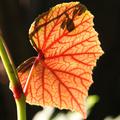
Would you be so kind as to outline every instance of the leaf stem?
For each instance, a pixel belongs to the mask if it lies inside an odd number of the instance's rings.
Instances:
[[[25,97],[21,88],[21,85],[18,78],[17,72],[14,65],[11,57],[8,51],[7,46],[6,46],[4,41],[2,37],[0,35],[0,53],[1,59],[6,70],[10,83],[10,89],[12,90],[15,100],[17,108],[17,115],[18,119],[16,120],[26,120],[26,108]]]

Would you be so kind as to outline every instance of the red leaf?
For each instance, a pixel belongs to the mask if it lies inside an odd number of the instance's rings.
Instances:
[[[39,105],[44,106],[52,106],[57,107],[63,109],[63,108],[78,111],[86,118],[85,104],[85,100],[88,94],[88,90],[92,82],[92,68],[96,65],[96,61],[103,53],[102,48],[101,50],[99,39],[98,41],[98,36],[97,32],[93,29],[93,16],[86,8],[86,7],[78,2],[71,2],[67,3],[60,4],[54,7],[47,12],[39,16],[38,17],[32,25],[29,32],[31,41],[33,46],[38,52],[38,57],[31,58],[25,62],[18,68],[18,72],[21,84],[25,94],[26,94],[26,101],[31,104]]]

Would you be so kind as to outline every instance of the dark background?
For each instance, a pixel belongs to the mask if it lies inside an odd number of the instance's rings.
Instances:
[[[94,70],[93,79],[94,77],[94,83],[90,89],[89,94],[96,94],[100,96],[100,100],[95,106],[87,120],[103,120],[107,115],[116,116],[120,113],[120,56],[120,29],[119,31],[120,25],[120,9],[119,0],[81,0],[80,2],[86,5],[87,7],[95,16],[94,23],[95,21],[95,28],[99,33],[99,37],[102,44],[102,47],[105,53],[98,62],[97,66]],[[13,58],[16,66],[17,66],[22,62],[28,58],[32,56],[37,54],[30,44],[28,38],[28,32],[30,25],[33,21],[35,17],[39,14],[47,10],[51,7],[59,3],[66,2],[63,0],[0,0],[0,27],[3,36],[7,44]],[[0,83],[0,120],[16,120],[16,109],[12,94],[8,89],[8,84],[6,84],[1,77],[3,83]],[[27,114],[28,120],[31,120],[36,111],[40,110],[42,108],[33,106],[27,105]],[[67,2],[71,0],[66,0]]]

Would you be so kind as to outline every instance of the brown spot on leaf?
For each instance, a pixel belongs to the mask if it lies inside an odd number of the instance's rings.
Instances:
[[[63,21],[60,27],[63,29],[65,28],[70,32],[75,29],[75,25],[74,24],[73,19],[70,18],[68,14],[68,13],[65,12],[66,19]]]
[[[65,28],[66,24],[66,20],[64,20],[61,25],[60,27],[63,29]]]
[[[82,4],[78,4],[75,8],[75,10],[73,12],[73,18],[75,15],[79,15],[79,16],[85,12],[87,8],[86,7],[86,6]]]
[[[70,32],[75,29],[75,26],[73,20],[69,18],[66,23],[66,27],[69,32]]]

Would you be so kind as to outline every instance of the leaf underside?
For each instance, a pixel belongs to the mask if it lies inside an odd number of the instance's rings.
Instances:
[[[65,3],[57,5],[41,15],[37,17],[31,26],[29,33],[30,40],[33,46],[38,53],[38,57],[33,57],[24,62],[18,69],[18,73],[20,80],[23,89],[26,94],[26,100],[29,104],[45,106],[52,106],[57,107],[61,109],[68,109],[78,111],[82,114],[84,118],[86,118],[85,101],[88,94],[88,90],[93,81],[92,80],[92,68],[96,65],[96,61],[103,53],[102,48],[101,50],[99,39],[98,41],[98,36],[97,32],[93,29],[93,16],[86,8],[86,7],[78,2],[71,2],[69,3]]]

